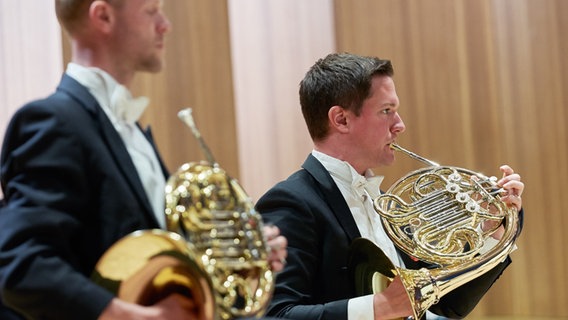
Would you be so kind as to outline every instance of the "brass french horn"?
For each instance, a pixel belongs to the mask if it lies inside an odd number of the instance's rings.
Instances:
[[[168,181],[166,187],[166,216],[169,230],[176,230],[182,234],[188,242],[193,244],[200,256],[202,265],[211,279],[218,312],[221,319],[230,319],[238,317],[258,317],[263,315],[271,297],[274,287],[274,277],[268,261],[268,250],[262,234],[262,218],[254,208],[254,204],[239,183],[228,175],[217,163],[202,138],[193,120],[191,109],[185,109],[178,112],[179,117],[192,131],[209,161],[184,164]]]
[[[264,314],[274,288],[274,279],[268,260],[268,249],[262,233],[262,220],[260,214],[255,211],[253,202],[236,180],[230,177],[216,162],[196,127],[190,109],[183,109],[177,115],[191,129],[208,161],[184,163],[167,181],[165,193],[167,230],[141,230],[128,235],[113,245],[98,262],[92,277],[95,281],[116,294],[121,299],[143,305],[151,305],[173,292],[181,293],[193,299],[207,319],[232,319],[242,317],[259,317]]]
[[[379,214],[386,233],[398,248],[410,256],[438,267],[431,269],[410,270],[395,266],[377,246],[365,239],[357,239],[352,245],[352,267],[356,281],[356,287],[360,294],[379,293],[396,275],[400,276],[414,310],[413,315],[414,319],[420,319],[429,307],[437,303],[441,297],[458,287],[484,274],[503,261],[514,248],[519,228],[519,219],[516,209],[505,204],[500,198],[500,194],[503,190],[497,186],[495,177],[490,178],[476,172],[452,166],[443,166],[415,154],[393,143],[390,147],[428,165],[424,168],[413,171],[396,181],[385,193],[374,199],[374,209]],[[499,241],[490,237],[500,225],[505,225],[505,231]]]

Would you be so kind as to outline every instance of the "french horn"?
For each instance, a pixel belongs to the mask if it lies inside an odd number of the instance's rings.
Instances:
[[[458,287],[484,274],[502,262],[514,248],[520,226],[517,210],[501,201],[500,195],[503,190],[496,184],[497,178],[458,167],[440,165],[392,143],[391,148],[426,164],[427,167],[410,172],[394,183],[386,192],[375,198],[373,202],[375,211],[379,214],[385,232],[398,248],[415,259],[429,263],[436,267],[429,269],[411,270],[395,266],[392,262],[380,249],[367,239],[360,238],[353,241],[351,267],[354,272],[356,287],[360,295],[381,292],[396,275],[400,276],[413,308],[413,319],[420,319],[429,307],[437,303],[441,297]],[[490,236],[502,225],[506,228],[499,241]]]
[[[265,312],[274,289],[274,277],[268,261],[268,249],[262,234],[262,218],[254,208],[254,203],[236,180],[228,175],[218,164],[209,150],[195,124],[190,109],[185,109],[178,112],[179,117],[191,130],[209,161],[196,162],[182,165],[180,169],[168,179],[166,186],[166,218],[169,230],[176,230],[183,235],[188,242],[193,244],[200,256],[202,265],[211,278],[217,309],[221,319],[231,319],[239,317],[260,317]]]
[[[262,220],[249,196],[235,179],[230,177],[218,164],[204,141],[194,122],[191,109],[182,109],[177,116],[190,128],[206,157],[207,161],[185,163],[167,180],[165,192],[165,211],[167,230],[140,230],[126,236],[108,249],[96,265],[92,279],[124,300],[143,305],[152,305],[174,291],[192,299],[200,308],[198,312],[208,320],[261,317],[266,310],[274,288],[274,277],[268,261],[268,248],[262,233]]]

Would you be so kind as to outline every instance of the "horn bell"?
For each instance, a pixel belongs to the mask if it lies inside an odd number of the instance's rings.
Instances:
[[[94,282],[109,290],[122,300],[140,305],[149,306],[154,304],[173,293],[178,293],[194,301],[198,309],[197,313],[202,315],[206,319],[216,319],[217,317],[212,283],[206,272],[197,262],[194,248],[178,234],[158,229],[136,231],[122,238],[106,251],[96,265],[91,278]]]

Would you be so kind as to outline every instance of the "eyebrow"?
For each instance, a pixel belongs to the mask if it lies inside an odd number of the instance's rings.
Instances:
[[[382,104],[381,107],[395,107],[395,108],[399,106],[399,104],[391,103],[390,102],[388,103]]]

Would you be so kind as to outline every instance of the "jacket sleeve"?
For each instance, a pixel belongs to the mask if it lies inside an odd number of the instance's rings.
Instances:
[[[265,222],[275,224],[288,241],[288,253],[286,266],[277,276],[274,295],[268,310],[268,315],[273,316],[299,320],[308,319],[347,319],[347,309],[348,301],[346,297],[352,291],[346,287],[345,277],[330,275],[336,271],[340,274],[341,270],[331,270],[340,263],[328,263],[324,272],[325,259],[341,259],[341,254],[334,255],[333,250],[343,246],[332,243],[322,244],[322,229],[327,228],[312,203],[308,203],[304,199],[314,199],[318,196],[309,195],[312,191],[307,188],[294,189],[284,188],[280,185],[275,187],[259,200],[257,204],[257,209],[262,215]],[[339,292],[345,296],[335,298],[329,296]],[[338,287],[336,290],[326,290],[325,285]],[[327,284],[321,279],[327,275]],[[343,241],[339,236],[334,241]]]
[[[112,294],[91,282],[86,273],[76,254],[76,245],[83,228],[84,219],[90,209],[85,204],[89,196],[89,179],[85,176],[89,170],[84,165],[86,161],[81,144],[68,125],[77,119],[62,119],[54,114],[44,105],[32,103],[16,113],[9,126],[3,146],[1,162],[1,175],[6,204],[0,211],[0,284],[2,300],[6,305],[31,318],[54,319],[76,319],[78,314],[83,319],[96,319],[112,298]]]

